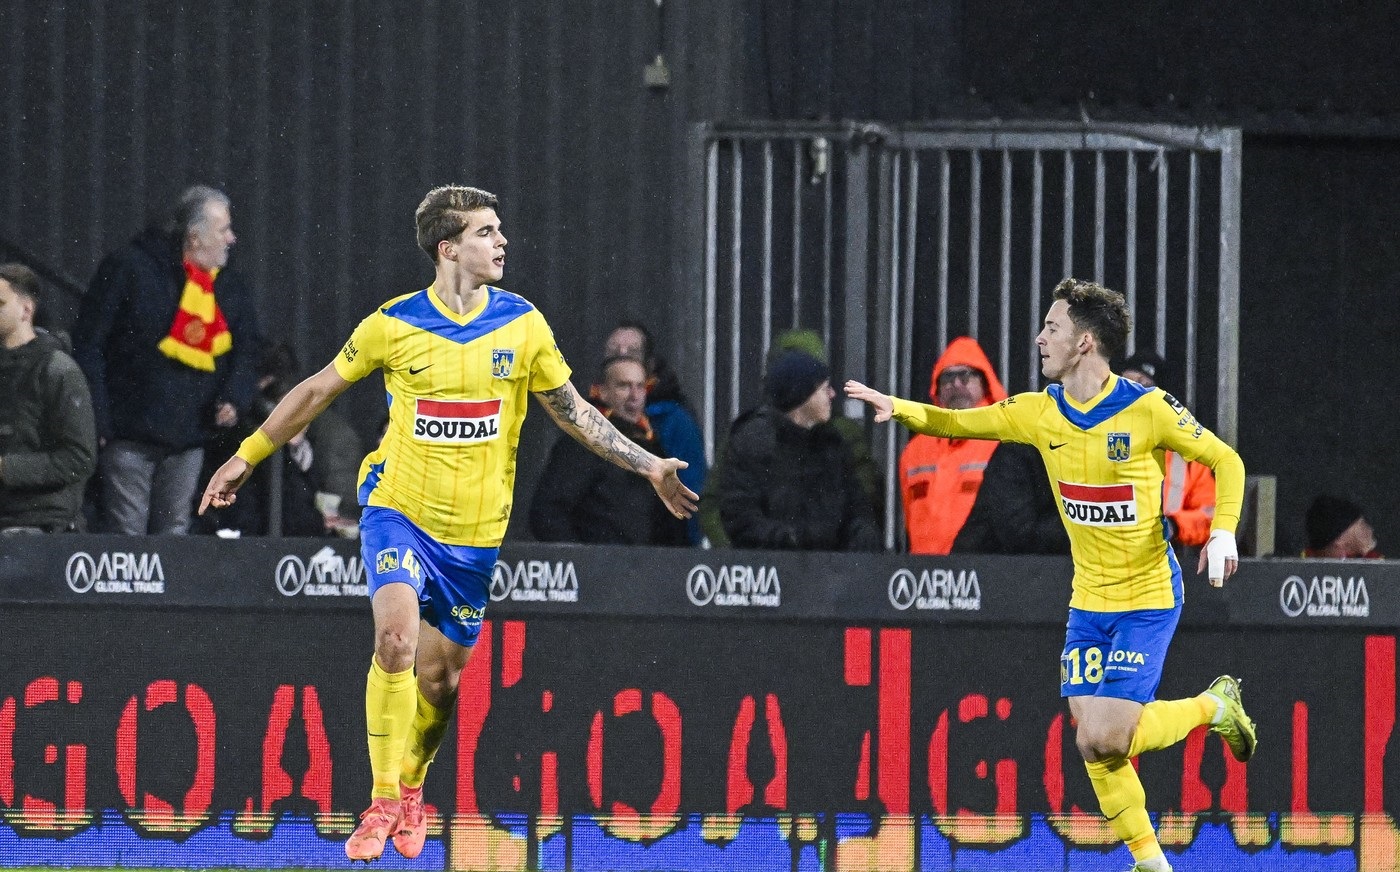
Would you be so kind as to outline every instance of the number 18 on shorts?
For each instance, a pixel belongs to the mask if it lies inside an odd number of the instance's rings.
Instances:
[[[1120,612],[1093,612],[1070,608],[1065,643],[1060,662],[1060,684],[1062,697],[1081,696],[1101,696],[1126,699],[1144,703],[1152,701],[1160,682],[1166,653],[1180,616],[1180,607],[1167,609]]]

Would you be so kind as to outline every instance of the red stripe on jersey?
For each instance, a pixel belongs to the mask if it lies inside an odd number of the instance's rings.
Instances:
[[[444,418],[475,419],[499,414],[502,402],[500,398],[481,401],[464,401],[416,399],[416,409],[418,414],[436,418]]]
[[[1129,484],[1105,485],[1087,485],[1058,482],[1060,493],[1063,498],[1089,502],[1110,503],[1128,502],[1134,499],[1133,485]]]

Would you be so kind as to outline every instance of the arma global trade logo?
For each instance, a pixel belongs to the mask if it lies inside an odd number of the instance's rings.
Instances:
[[[902,612],[910,609],[946,611],[981,611],[980,583],[975,570],[938,568],[921,570],[917,574],[908,568],[900,568],[893,573],[888,582],[888,597],[891,605]]]
[[[130,594],[163,594],[165,590],[165,578],[159,553],[105,552],[94,555],[82,551],[73,553],[67,561],[65,574],[68,587],[77,594],[84,594],[88,592]]]
[[[777,568],[765,565],[725,564],[716,569],[704,564],[698,564],[689,571],[686,581],[686,592],[691,604],[698,606],[777,608],[781,606],[781,586]]]
[[[579,582],[574,563],[570,561],[521,560],[512,565],[503,560],[498,560],[493,569],[490,590],[490,600],[497,602],[507,600],[523,602],[577,603],[579,598]]]
[[[1347,617],[1364,618],[1370,616],[1369,595],[1364,577],[1315,576],[1309,581],[1295,575],[1285,579],[1280,587],[1279,601],[1282,612],[1290,618],[1296,618],[1305,615],[1309,617]]]
[[[281,594],[288,597],[303,596],[368,596],[367,578],[361,558],[357,556],[345,557],[338,554],[329,546],[325,546],[306,560],[295,554],[284,555],[275,569],[275,584]]]

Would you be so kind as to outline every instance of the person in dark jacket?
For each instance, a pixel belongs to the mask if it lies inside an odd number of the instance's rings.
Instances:
[[[94,470],[96,449],[92,408],[88,386],[83,374],[57,337],[36,329],[33,323],[40,292],[39,279],[31,269],[19,264],[0,264],[0,399],[0,492],[0,532],[59,532],[83,529],[81,507],[85,485]]]
[[[530,505],[530,528],[539,541],[648,545],[689,545],[685,521],[671,515],[655,497],[651,485],[645,480],[592,453],[574,439],[561,439],[554,445]],[[600,408],[620,432],[648,451],[660,454],[665,450],[645,412],[647,372],[643,362],[631,357],[610,357],[604,362],[596,392]]]
[[[258,342],[252,295],[237,273],[225,268],[234,238],[227,196],[212,188],[197,186],[185,190],[164,225],[151,227],[102,261],[84,298],[74,328],[75,356],[89,380],[101,453],[102,525],[106,531],[133,534],[186,532],[200,473],[204,443],[214,430],[234,427],[253,399]]]
[[[951,553],[998,554],[1070,554],[1070,545],[1044,465],[1035,447],[1019,443],[1004,442],[998,444],[986,466],[980,487],[967,519],[953,542]]]
[[[869,497],[858,480],[853,452],[830,421],[833,395],[827,365],[803,351],[789,351],[773,360],[765,380],[767,403],[735,420],[727,440],[725,473],[719,488],[720,517],[729,540],[735,547],[754,548],[849,551],[874,551],[880,548],[880,532]]]
[[[688,466],[679,473],[682,482],[697,493],[703,492],[708,472],[703,439],[690,402],[684,393],[677,375],[664,358],[656,353],[650,331],[639,321],[626,320],[619,323],[607,337],[604,349],[605,357],[631,357],[641,360],[647,370],[647,392],[645,413],[660,442],[669,454],[686,462]],[[687,539],[692,544],[700,544],[702,534],[698,516],[687,520]]]
[[[843,417],[834,406],[830,423],[850,448],[855,461],[857,479],[870,499],[872,507],[878,507],[881,481],[862,422]],[[701,529],[713,548],[723,548],[731,545],[721,522],[717,495],[722,488],[725,464],[725,446],[721,445],[716,451],[716,458],[707,475],[697,516]],[[787,351],[796,350],[804,352],[824,363],[829,363],[829,356],[821,335],[814,330],[794,328],[780,333],[775,337],[767,359],[775,360]]]

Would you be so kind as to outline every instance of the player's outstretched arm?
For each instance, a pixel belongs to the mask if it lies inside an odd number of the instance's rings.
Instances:
[[[236,492],[247,480],[256,464],[303,430],[341,393],[350,385],[331,364],[294,387],[277,405],[264,423],[241,446],[238,453],[225,462],[212,476],[202,496],[198,514],[203,515],[208,507],[224,508],[236,501]]]
[[[880,393],[859,382],[849,379],[845,384],[844,389],[847,396],[868,403],[875,411],[874,423],[882,423],[891,419],[893,412],[893,401],[891,396]]]
[[[648,479],[667,508],[677,517],[689,518],[698,507],[698,496],[681,482],[677,474],[680,469],[687,468],[687,463],[675,458],[660,458],[646,451],[619,432],[599,410],[581,396],[570,381],[555,389],[534,394],[547,412],[564,431],[604,459]]]

